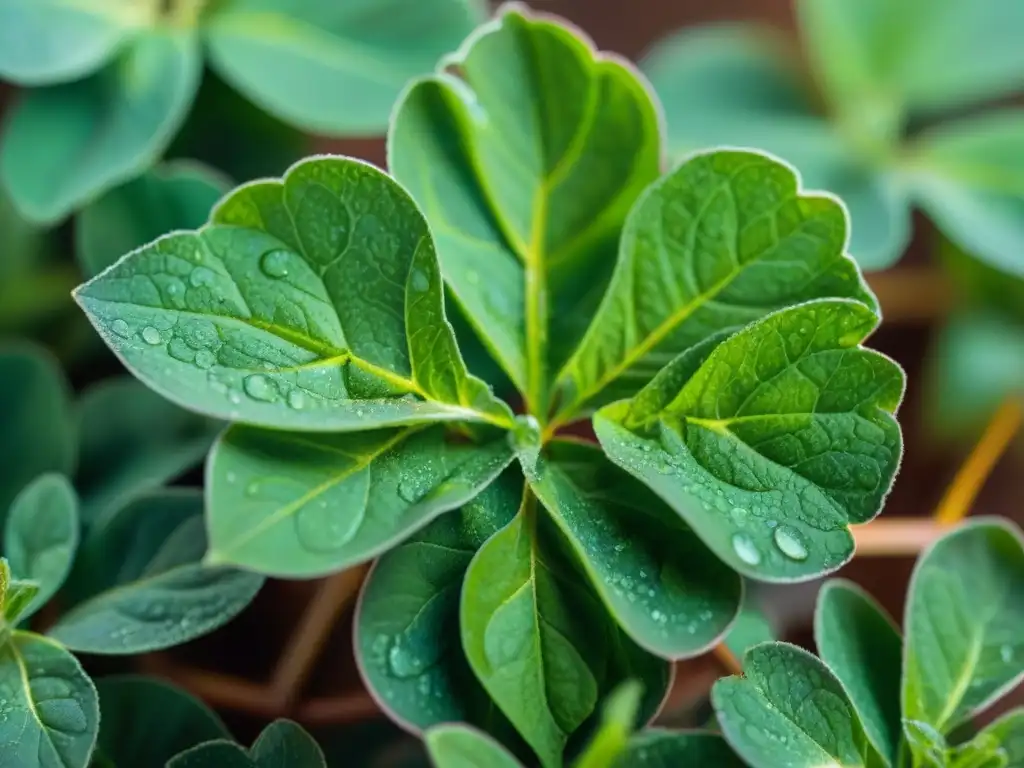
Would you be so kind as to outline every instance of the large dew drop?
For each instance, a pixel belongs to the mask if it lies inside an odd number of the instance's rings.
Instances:
[[[289,255],[287,251],[279,249],[266,252],[260,259],[260,268],[264,275],[273,279],[280,279],[286,277],[289,273],[288,263],[289,261]]]
[[[155,328],[151,326],[146,326],[141,333],[142,338],[147,344],[154,345],[159,345],[162,341],[161,333]]]
[[[800,533],[791,527],[782,525],[776,528],[773,535],[775,544],[784,555],[791,560],[802,561],[808,557],[808,552],[806,546]]]
[[[243,385],[245,391],[248,396],[256,400],[267,402],[271,402],[275,400],[278,394],[276,386],[270,379],[261,374],[254,374],[249,376],[244,380]]]
[[[749,565],[756,565],[760,563],[761,559],[761,554],[750,538],[743,534],[735,534],[732,538],[732,545],[736,554],[741,560]]]

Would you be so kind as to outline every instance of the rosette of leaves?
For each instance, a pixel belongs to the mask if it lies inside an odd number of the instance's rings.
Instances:
[[[787,766],[902,766],[918,768],[1007,768],[1024,764],[1024,708],[1008,712],[978,731],[971,721],[1019,683],[1024,674],[1024,539],[1016,525],[998,518],[976,518],[945,534],[920,556],[911,579],[904,620],[905,637],[874,600],[850,582],[828,581],[820,593],[815,616],[815,638],[820,658],[787,643],[762,643],[750,649],[743,660],[744,676],[718,680],[711,696],[725,737],[752,768]]]
[[[668,687],[672,659],[698,655],[722,639],[741,608],[744,575],[768,581],[808,579],[837,568],[853,554],[850,526],[878,513],[900,460],[901,435],[893,416],[903,393],[903,374],[892,361],[861,346],[879,321],[877,302],[846,253],[847,215],[834,197],[804,191],[793,168],[759,152],[702,153],[663,175],[657,106],[638,73],[557,20],[507,6],[434,74],[411,83],[395,109],[389,137],[390,176],[355,159],[319,156],[296,164],[279,180],[254,181],[225,196],[201,229],[167,235],[129,254],[75,291],[77,300],[111,348],[150,388],[190,410],[234,422],[218,439],[207,461],[208,562],[289,578],[317,577],[379,557],[359,599],[356,651],[368,687],[397,721],[415,732],[445,722],[466,722],[553,767],[579,748],[603,698],[628,677],[643,684],[640,721],[651,718]],[[466,328],[520,392],[524,413],[517,415],[467,369],[445,308],[446,291]],[[594,413],[599,444],[572,437]]]
[[[904,252],[911,233],[911,210],[919,207],[943,233],[973,258],[1018,280],[1024,277],[1024,112],[1012,107],[970,113],[966,109],[1012,93],[1024,86],[1024,6],[1015,0],[795,0],[800,42],[810,72],[804,72],[786,50],[793,45],[768,29],[749,25],[722,24],[682,31],[665,39],[649,52],[642,65],[667,108],[670,151],[679,154],[717,144],[752,146],[769,150],[797,166],[808,184],[835,192],[848,204],[854,224],[850,251],[866,271],[892,266]]]
[[[337,135],[377,135],[385,129],[391,104],[408,78],[432,68],[439,56],[454,48],[483,13],[476,0],[424,0],[410,4],[396,0],[362,0],[339,3],[329,0],[140,0],[9,0],[0,7],[0,77],[26,89],[10,110],[0,140],[0,177],[22,214],[41,223],[56,223],[99,194],[138,175],[163,154],[187,116],[200,84],[205,60],[218,75],[266,111],[307,131]]]

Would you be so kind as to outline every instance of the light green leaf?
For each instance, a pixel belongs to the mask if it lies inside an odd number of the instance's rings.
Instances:
[[[454,441],[441,425],[419,426],[354,433],[316,434],[262,430],[241,426],[231,427],[216,444],[209,459],[207,488],[210,549],[205,562],[236,565],[270,575],[307,578],[340,570],[378,555],[442,514],[470,501],[511,463],[512,453],[503,436],[481,445]]]
[[[12,579],[9,576],[9,568],[6,559],[2,559],[3,567],[8,573],[6,586],[3,591],[2,600],[3,613],[1,618],[4,624],[0,626],[0,638],[4,638],[11,625],[15,625],[24,615],[31,604],[35,601],[40,589],[36,581]]]
[[[289,720],[277,719],[262,731],[249,751],[259,768],[327,768],[323,753],[313,738],[297,724]]]
[[[113,62],[87,80],[29,91],[15,104],[7,120],[0,147],[0,177],[23,215],[43,223],[56,223],[94,197],[140,173],[163,152],[187,113],[201,76],[201,58],[196,37],[191,30],[164,26],[136,35]]]
[[[993,768],[1020,768],[1024,763],[1024,709],[1017,708],[1007,713],[985,728],[967,744],[952,750],[951,759],[954,768]],[[974,756],[978,759],[986,756],[991,762],[963,764],[959,761],[968,755]]]
[[[919,721],[904,719],[903,724],[906,744],[913,761],[914,768],[947,768],[946,755],[946,742],[942,734],[928,724]]]
[[[6,0],[0,6],[0,77],[24,86],[42,86],[73,80],[90,73],[108,61],[136,29],[150,22],[152,11],[143,3],[126,3],[120,0]]]
[[[574,768],[610,768],[625,748],[628,739],[636,727],[643,690],[643,686],[637,681],[631,680],[622,684],[612,691],[602,705],[601,724],[595,735],[584,751],[573,763]]]
[[[3,692],[4,716],[0,724],[0,751],[5,767],[38,766],[42,768],[80,768],[87,764],[97,737],[100,715],[96,690],[76,659],[57,643],[32,633],[15,632],[10,641],[0,644],[0,688]]]
[[[594,419],[597,435],[608,457],[647,484],[675,509],[722,560],[745,575],[764,581],[799,581],[836,570],[851,557],[854,543],[848,525],[868,521],[877,514],[892,483],[902,452],[901,430],[893,416],[903,396],[904,374],[893,360],[859,345],[878,325],[878,318],[869,307],[847,299],[809,301],[774,313],[723,340],[714,337],[677,358],[634,398],[603,408]]]
[[[520,763],[498,743],[485,733],[466,725],[455,723],[435,726],[426,731],[424,738],[428,754],[435,768],[520,768]]]
[[[761,609],[755,598],[755,591],[751,584],[745,583],[740,611],[725,637],[723,641],[730,652],[737,658],[742,658],[748,649],[760,643],[772,641],[776,639],[773,627],[768,618]]]
[[[945,734],[1003,695],[1024,676],[1024,605],[1019,598],[1024,592],[1024,538],[1011,522],[996,518],[975,518],[939,539],[919,559],[912,574],[904,623],[906,634],[903,668],[902,709],[905,718],[920,721]]]
[[[72,473],[75,462],[76,426],[70,403],[71,395],[70,388],[58,363],[47,351],[33,345],[17,343],[0,346],[0,422],[3,426],[3,438],[0,442],[0,518],[5,518],[12,502],[25,486],[44,472]]]
[[[705,767],[724,768],[744,768],[745,764],[732,750],[719,734],[699,731],[674,731],[656,728],[652,728],[633,736],[628,743],[625,751],[614,764],[614,768],[699,768]]]
[[[522,494],[522,476],[512,468],[461,508],[446,514],[378,559],[364,582],[355,616],[356,659],[362,678],[390,718],[413,730],[448,722],[472,722],[493,733],[494,708],[473,675],[462,650],[459,633],[459,597],[465,572],[475,552],[515,516]]]
[[[214,206],[230,187],[228,180],[213,169],[198,163],[175,161],[152,169],[141,176],[110,191],[84,208],[77,217],[74,230],[76,258],[84,274],[90,278],[108,268],[124,255],[169,232],[186,229],[197,229],[207,221]]]
[[[470,562],[463,586],[460,610],[461,641],[472,669],[487,691],[547,768],[562,765],[562,753],[570,736],[585,722],[597,706],[600,682],[595,673],[607,656],[605,635],[598,630],[602,608],[564,572],[557,571],[549,547],[538,538],[536,502],[527,495],[523,508],[513,521],[487,541]]]
[[[441,280],[427,223],[403,189],[380,170],[350,158],[315,157],[292,166],[281,181],[256,181],[228,195],[213,214],[213,223],[197,231],[174,233],[134,252],[76,291],[76,298],[108,344],[146,385],[173,401],[210,416],[273,427],[336,432],[434,420],[475,420],[507,424],[511,415],[482,382],[468,375],[444,313]]]
[[[1018,43],[1024,24],[1024,6],[1014,0],[976,0],[967,4],[956,0],[860,0],[853,2],[802,0],[796,5],[810,59],[831,101],[852,111],[894,113],[890,121],[896,123],[904,108],[934,110],[985,100],[1013,91],[1024,82],[1024,51]]]
[[[744,151],[716,151],[692,157],[644,193],[626,221],[618,263],[612,281],[584,339],[557,379],[562,399],[558,409],[564,421],[592,402],[598,404],[637,393],[669,361],[713,333],[741,326],[800,301],[829,297],[853,298],[874,308],[878,304],[845,251],[847,224],[842,206],[832,197],[803,193],[794,170],[766,155]]]
[[[836,127],[816,113],[795,65],[786,52],[790,44],[766,28],[727,22],[689,29],[661,41],[642,63],[660,97],[666,111],[670,151],[677,160],[699,150],[725,146],[754,148],[768,152],[792,164],[800,173],[805,189],[827,190],[842,199],[849,210],[852,225],[848,249],[864,270],[878,270],[897,262],[910,239],[911,221],[906,191],[897,176],[865,161],[864,156]]]
[[[74,490],[64,476],[57,474],[44,474],[24,489],[12,505],[4,530],[4,550],[12,572],[17,578],[32,580],[38,585],[38,592],[30,604],[19,612],[18,618],[23,621],[31,616],[49,600],[63,584],[72,566],[79,538],[78,501]]]
[[[121,510],[103,530],[93,532],[85,541],[76,571],[93,594],[63,615],[47,634],[68,647],[81,652],[117,655],[132,654],[172,647],[204,635],[227,623],[251,602],[263,583],[262,576],[229,568],[203,566],[200,562],[206,543],[202,517],[203,501],[200,491],[176,489],[139,497]]]
[[[639,645],[664,658],[682,658],[700,654],[717,642],[727,630],[739,610],[742,590],[740,577],[714,556],[673,511],[643,485],[609,462],[595,445],[557,441],[535,465],[523,462],[531,487],[569,543],[612,616]]]
[[[741,757],[754,768],[776,768],[783,765],[793,768],[828,766],[838,768],[853,768],[869,765],[868,758],[871,749],[853,707],[840,683],[824,663],[800,648],[784,643],[765,643],[748,650],[743,662],[744,677],[734,676],[718,680],[712,690],[712,701],[725,738]]]
[[[446,282],[491,353],[528,398],[535,414],[547,411],[548,380],[583,333],[582,323],[597,302],[610,274],[611,259],[624,218],[639,192],[659,174],[660,126],[650,95],[632,70],[616,58],[596,52],[582,35],[550,19],[531,15],[519,5],[506,5],[495,20],[481,27],[447,63],[458,75],[445,71],[412,83],[398,104],[389,134],[388,167],[420,203],[435,234]]]
[[[853,583],[837,579],[827,582],[819,593],[815,614],[814,633],[819,655],[843,685],[863,725],[867,737],[888,766],[896,766],[901,736],[900,681],[902,658],[902,643],[896,626],[872,598]]]
[[[349,0],[343,4],[330,0],[233,0],[218,5],[207,18],[204,29],[212,65],[217,73],[263,109],[287,122],[319,134],[375,136],[385,131],[393,103],[407,80],[433,69],[440,56],[456,48],[482,16],[483,3],[476,0],[419,0],[411,5],[400,0]]]
[[[1016,281],[1024,281],[1024,123],[1024,109],[1005,109],[949,123],[928,132],[918,138],[910,169],[913,176],[915,193],[921,205],[944,234],[963,250]]]
[[[133,676],[111,676],[96,680],[102,717],[97,747],[113,765],[126,768],[161,768],[178,753],[202,742],[230,737],[227,730],[217,715],[203,703],[185,691],[157,679]]]
[[[173,480],[200,462],[223,425],[188,412],[174,405],[132,377],[124,376],[104,380],[82,392],[78,405],[81,424],[80,462],[75,484],[82,496],[82,518],[86,526],[102,526],[130,500],[147,491],[155,489]]]

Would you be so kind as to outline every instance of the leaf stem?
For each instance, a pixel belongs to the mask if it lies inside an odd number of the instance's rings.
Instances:
[[[990,420],[981,438],[953,480],[935,513],[935,520],[938,524],[948,526],[957,524],[966,516],[978,493],[1000,457],[1005,451],[1024,420],[1021,407],[1017,400],[1011,397],[1004,401]]]

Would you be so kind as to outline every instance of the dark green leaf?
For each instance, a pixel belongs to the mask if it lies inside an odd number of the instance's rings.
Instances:
[[[323,753],[313,738],[294,722],[278,719],[264,729],[252,746],[250,752],[258,768],[327,768]]]
[[[197,229],[207,221],[215,204],[229,189],[229,182],[218,173],[202,164],[178,161],[154,168],[136,179],[112,190],[83,209],[75,221],[75,245],[77,261],[86,277],[91,278],[109,267],[124,255],[169,232],[186,229]]]
[[[431,70],[442,55],[456,48],[481,17],[483,3],[476,0],[419,0],[411,4],[396,0],[348,0],[341,4],[328,0],[307,0],[299,4],[288,0],[237,0],[219,5],[208,17],[205,29],[213,68],[259,106],[281,119],[315,133],[341,135],[379,135],[385,131],[393,102],[408,79]]]
[[[742,589],[739,576],[716,558],[669,507],[640,483],[607,461],[597,446],[581,443],[557,442],[533,467],[524,462],[531,487],[570,543],[601,598],[625,631],[641,646],[664,658],[680,658],[700,654],[719,640],[737,615]]]
[[[815,640],[820,656],[843,685],[861,721],[868,739],[889,766],[896,766],[901,736],[900,681],[902,658],[902,643],[896,626],[871,597],[854,584],[840,580],[833,580],[824,585],[819,594],[815,614]]]
[[[520,768],[519,762],[500,745],[485,733],[463,724],[445,724],[431,727],[424,736],[428,753],[435,768]]]
[[[659,175],[660,132],[655,108],[645,87],[629,67],[614,57],[596,53],[590,41],[556,21],[530,15],[520,6],[505,6],[496,19],[482,28],[446,63],[450,69],[415,82],[400,101],[389,134],[389,167],[422,206],[435,234],[446,281],[490,351],[529,399],[534,412],[545,412],[550,375],[582,334],[585,318],[595,305],[608,279],[613,251],[626,213],[641,190]]]
[[[482,382],[468,375],[444,313],[441,281],[428,226],[403,188],[374,167],[348,158],[316,157],[293,166],[282,181],[258,181],[240,188],[221,201],[210,226],[164,237],[130,255],[76,291],[76,298],[109,345],[148,386],[177,403],[207,415],[273,427],[336,432],[434,420],[472,420],[508,423],[509,413]]]
[[[57,643],[31,633],[16,631],[8,641],[0,644],[0,687],[3,703],[0,707],[0,753],[5,767],[80,768],[87,764],[97,737],[100,715],[96,690],[76,659]]]
[[[667,362],[715,332],[739,327],[800,301],[830,297],[853,298],[875,308],[878,304],[845,251],[847,224],[843,208],[833,197],[803,193],[795,171],[766,155],[745,151],[717,151],[692,157],[645,192],[626,220],[617,267],[606,295],[578,349],[558,377],[563,421],[587,406],[637,393]]]
[[[222,425],[177,407],[132,377],[125,376],[105,380],[85,390],[78,404],[81,422],[81,441],[79,469],[76,478],[76,485],[83,497],[82,517],[86,526],[103,525],[129,501],[144,492],[155,489],[173,480],[202,460]]]
[[[162,768],[175,755],[202,742],[230,737],[217,715],[204,704],[185,691],[155,679],[132,676],[104,677],[96,681],[102,715],[98,747],[112,764],[124,768]]]
[[[70,405],[70,389],[55,359],[41,348],[24,344],[0,346],[0,421],[3,425],[3,438],[0,442],[0,517],[5,517],[15,497],[26,485],[45,472],[72,473],[75,461],[76,426]]]
[[[93,530],[85,541],[78,569],[94,594],[62,616],[48,634],[75,651],[117,655],[138,653],[175,646],[206,634],[228,622],[252,600],[264,582],[262,576],[225,567],[206,567],[200,563],[206,544],[202,518],[203,498],[199,491],[179,489],[143,496],[128,504],[102,529]]]
[[[734,676],[718,680],[712,689],[712,699],[719,723],[727,740],[742,758],[754,768],[796,768],[826,766],[858,768],[866,765],[871,749],[854,709],[841,684],[820,660],[800,648],[784,643],[765,643],[748,650],[743,662],[744,677]]]
[[[490,730],[493,707],[473,675],[462,650],[459,633],[459,596],[465,572],[472,558],[485,541],[511,521],[517,511],[522,493],[522,478],[516,470],[510,470],[459,510],[448,513],[381,557],[367,576],[355,614],[356,659],[367,686],[391,718],[408,728],[420,729],[446,722],[472,722]]]
[[[879,511],[897,470],[902,450],[902,434],[893,415],[902,399],[905,375],[894,361],[859,345],[879,322],[871,308],[849,300],[815,300],[773,313],[723,341],[715,339],[678,357],[633,399],[607,406],[595,418],[595,430],[608,456],[651,487],[678,512],[717,555],[739,572],[764,581],[802,580],[835,570],[853,555],[853,538],[847,526],[872,519]]]
[[[27,619],[46,603],[63,584],[71,568],[78,545],[79,535],[78,502],[75,492],[66,478],[58,474],[45,474],[25,488],[12,505],[4,530],[4,552],[15,577],[34,581],[38,587],[38,592],[30,604],[19,611],[19,620]]]
[[[903,667],[902,710],[905,718],[923,723],[944,734],[999,698],[1024,676],[1024,604],[1019,597],[1024,593],[1024,541],[1019,530],[1011,522],[995,518],[976,518],[939,539],[918,559],[910,584],[905,620],[906,638]]]
[[[628,743],[625,751],[612,766],[620,768],[744,768],[745,764],[730,748],[724,739],[716,733],[693,731],[673,731],[655,728],[647,730],[632,737]]]
[[[219,740],[205,743],[182,752],[167,763],[167,768],[259,768],[242,747],[229,741]]]
[[[119,47],[137,28],[150,22],[152,12],[146,4],[101,0],[82,2],[78,0],[6,0],[0,6],[0,77],[25,86],[38,86],[73,80],[90,73],[110,59]]]
[[[483,445],[454,442],[440,425],[418,426],[354,433],[320,434],[282,432],[235,426],[228,430],[214,447],[208,466],[210,552],[207,563],[230,564],[284,577],[310,577],[339,570],[376,556],[442,514],[471,500],[512,461],[511,450],[503,437]]]
[[[170,141],[191,105],[201,74],[201,56],[194,30],[162,25],[136,35],[110,64],[87,80],[32,90],[15,103],[7,119],[0,149],[0,176],[20,210],[27,216],[43,223],[56,223],[95,196],[137,175],[155,160]]]

